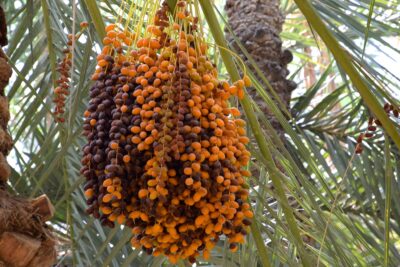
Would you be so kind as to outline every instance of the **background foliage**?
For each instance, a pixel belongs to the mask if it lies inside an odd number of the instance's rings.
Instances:
[[[396,1],[376,0],[335,0],[301,1],[282,0],[282,8],[286,21],[282,37],[295,56],[291,78],[300,86],[293,94],[291,111],[285,110],[270,99],[273,94],[266,78],[254,82],[255,87],[281,123],[286,132],[287,144],[282,143],[257,105],[249,99],[249,105],[264,133],[250,148],[253,154],[253,166],[259,175],[250,179],[252,202],[257,215],[247,244],[241,247],[238,253],[232,254],[223,239],[215,250],[211,262],[199,262],[197,266],[296,266],[300,264],[314,266],[400,266],[399,237],[400,199],[399,148],[381,130],[367,142],[362,156],[354,155],[356,139],[366,128],[371,111],[365,104],[390,102],[399,108],[399,84],[399,25],[400,7]],[[13,117],[10,128],[13,137],[17,142],[10,158],[13,168],[9,190],[24,196],[35,196],[41,193],[47,193],[56,206],[57,212],[52,224],[61,239],[59,263],[77,266],[153,266],[168,265],[163,258],[153,258],[129,247],[130,229],[103,229],[98,222],[85,214],[85,200],[82,189],[83,178],[79,175],[80,163],[80,149],[85,141],[81,135],[82,115],[87,102],[91,74],[96,66],[95,57],[100,48],[103,25],[113,21],[120,0],[95,1],[91,0],[20,0],[2,2],[8,16],[9,44],[6,51],[14,70],[13,79],[8,89]],[[75,46],[71,94],[67,103],[66,124],[55,124],[51,114],[53,89],[56,65],[67,42],[67,34],[77,30],[81,21],[90,21],[90,28]],[[212,7],[219,22],[211,20],[209,12],[205,13],[209,23],[208,37],[212,42],[219,30],[226,26],[222,1],[202,0],[201,5]],[[212,49],[222,75],[226,77],[236,71],[234,67],[223,62],[217,49]],[[327,31],[345,50],[338,49],[329,42],[325,45]],[[279,168],[258,148],[263,143]],[[354,78],[359,78],[370,99],[365,98]],[[348,58],[343,62],[338,55],[343,51]],[[276,179],[283,185],[281,193],[277,188]],[[349,68],[354,68],[356,73],[348,72]],[[308,3],[315,7],[309,10]],[[314,16],[321,18],[322,24]]]

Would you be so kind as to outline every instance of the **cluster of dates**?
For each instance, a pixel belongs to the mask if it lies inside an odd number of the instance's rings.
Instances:
[[[63,51],[64,56],[62,60],[60,61],[56,70],[58,71],[59,77],[56,81],[56,85],[57,85],[54,89],[54,97],[53,101],[55,105],[55,107],[53,112],[56,122],[63,123],[65,122],[64,114],[65,112],[65,105],[67,97],[70,93],[69,89],[70,85],[70,72],[72,64],[72,54],[73,56],[72,47],[74,41],[78,40],[82,33],[88,26],[88,22],[80,22],[81,31],[74,36],[71,34],[68,35],[68,44],[67,42],[68,47]]]
[[[369,138],[373,138],[377,129],[378,126],[382,126],[381,122],[377,119],[370,117],[368,123],[368,127],[365,133],[361,133],[358,137],[357,139],[357,143],[355,151],[356,154],[361,154],[363,151],[363,143],[364,139]],[[385,103],[384,108],[384,109],[388,116],[389,117],[393,116],[394,120],[399,118],[399,109],[392,105],[393,104]]]
[[[250,139],[246,137],[245,122],[239,118],[239,110],[229,106],[228,99],[232,96],[243,95],[245,87],[251,84],[247,77],[231,85],[218,79],[217,69],[207,56],[207,46],[198,35],[198,19],[188,13],[185,1],[179,1],[174,23],[170,23],[168,6],[164,4],[155,14],[153,22],[141,36],[112,24],[106,27],[107,36],[103,39],[104,48],[97,58],[98,66],[92,78],[95,82],[90,91],[90,102],[85,113],[84,132],[88,142],[83,148],[82,173],[86,178],[85,192],[90,214],[100,219],[103,225],[113,227],[115,222],[131,227],[134,235],[131,242],[134,247],[143,249],[150,254],[167,256],[172,263],[184,258],[194,262],[200,254],[207,259],[220,236],[224,235],[229,239],[231,251],[237,250],[239,243],[243,243],[253,216],[250,206],[247,202],[249,193],[244,179],[251,174],[245,169],[250,159],[250,152],[245,148]]]

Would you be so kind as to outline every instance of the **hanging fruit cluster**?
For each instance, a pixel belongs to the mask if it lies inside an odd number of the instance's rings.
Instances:
[[[250,139],[246,137],[245,122],[239,118],[239,110],[229,106],[228,99],[232,96],[244,96],[244,86],[249,86],[249,79],[245,78],[231,85],[218,79],[217,69],[207,56],[207,46],[202,37],[197,18],[189,12],[193,7],[185,1],[178,1],[174,23],[170,23],[169,10],[165,2],[159,10],[143,8],[139,16],[130,23],[137,28],[135,33],[127,25],[112,24],[106,27],[107,36],[103,39],[104,47],[97,58],[98,66],[92,78],[95,82],[90,91],[90,103],[85,113],[84,131],[89,143],[83,148],[82,173],[87,179],[85,187],[89,213],[100,219],[103,225],[113,227],[115,222],[131,227],[134,235],[131,241],[132,245],[154,255],[166,255],[173,264],[182,258],[194,262],[200,253],[207,259],[220,236],[227,235],[232,251],[236,251],[239,243],[243,243],[253,216],[250,206],[247,202],[249,193],[245,181],[250,174],[245,168],[251,158],[246,146]],[[145,14],[153,20],[141,34],[140,28]]]
[[[80,23],[81,31],[74,36],[71,34],[68,35],[68,41],[67,43],[68,47],[63,51],[64,57],[60,63],[58,64],[57,71],[59,74],[59,79],[55,81],[57,85],[54,91],[54,97],[53,102],[56,104],[53,114],[55,117],[57,122],[64,123],[65,119],[63,115],[65,111],[65,103],[66,99],[69,94],[70,80],[70,69],[72,64],[71,60],[72,56],[72,49],[73,41],[77,41],[79,39],[83,32],[88,26],[87,22]]]
[[[373,138],[377,129],[378,126],[382,126],[381,122],[377,119],[372,117],[370,117],[368,123],[368,127],[365,133],[361,133],[357,139],[357,143],[355,151],[356,154],[361,154],[363,151],[363,144],[362,144],[365,138]],[[399,109],[392,105],[393,104],[385,103],[384,108],[385,111],[389,118],[391,116],[396,119],[399,118]]]

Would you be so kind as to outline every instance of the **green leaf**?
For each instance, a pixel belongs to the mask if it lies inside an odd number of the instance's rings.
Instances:
[[[295,0],[295,1],[309,22],[323,40],[334,56],[336,60],[345,71],[350,78],[356,88],[357,88],[365,103],[380,121],[388,134],[393,140],[398,148],[400,149],[400,136],[395,127],[379,103],[355,68],[349,55],[339,44],[332,34],[327,28],[320,18],[317,13],[308,0],[303,1]]]

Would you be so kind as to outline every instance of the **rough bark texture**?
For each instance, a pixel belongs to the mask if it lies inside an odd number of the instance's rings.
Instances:
[[[54,215],[54,209],[50,202],[46,196],[42,196],[34,200],[25,199],[10,195],[5,189],[9,177],[11,172],[6,157],[12,148],[13,144],[12,139],[7,130],[7,125],[10,118],[9,105],[4,90],[12,74],[12,70],[1,47],[7,44],[7,36],[5,20],[5,16],[2,8],[0,5],[0,267],[4,266],[11,267],[31,267],[36,266],[47,267],[52,265],[56,260],[55,240],[51,231],[45,223],[48,220]]]
[[[13,232],[6,232],[1,235],[0,240],[0,257],[3,261],[7,263],[12,263],[16,267],[24,267],[28,265],[35,255],[40,248],[41,242],[28,236]]]
[[[0,14],[0,46],[4,46],[8,44],[7,35],[6,19],[3,11],[1,11]]]
[[[293,57],[290,51],[286,50],[282,50],[282,42],[279,35],[281,32],[284,19],[279,9],[279,0],[227,0],[225,8],[227,12],[229,24],[234,36],[233,36],[226,30],[227,37],[229,42],[240,51],[236,45],[234,35],[241,42],[252,57],[256,62],[259,68],[268,79],[272,87],[273,87],[288,110],[291,97],[291,93],[296,87],[295,83],[286,79],[289,72],[286,65],[291,62]],[[262,110],[267,116],[272,125],[283,139],[284,133],[282,128],[262,99],[257,94],[255,89],[250,88],[249,91],[251,97],[258,103]],[[241,56],[245,61],[248,61],[242,53]]]
[[[37,214],[41,217],[41,221],[47,221],[51,219],[54,215],[55,211],[55,209],[47,195],[42,195],[31,201],[32,206],[36,213]]]
[[[44,223],[53,211],[53,206],[47,201],[43,201],[48,198],[42,196],[38,199],[32,200],[25,199],[10,195],[9,193],[0,189],[0,267],[2,261],[7,267],[20,266],[26,267],[35,266],[40,266],[47,267],[52,265],[56,260],[56,248],[55,250],[56,241],[53,236],[52,230]],[[13,251],[18,251],[18,253],[13,253]],[[37,265],[38,261],[42,264]]]
[[[6,160],[6,156],[7,156],[12,147],[12,141],[11,137],[8,133],[7,128],[7,124],[10,118],[8,102],[5,96],[4,90],[12,74],[12,70],[8,63],[4,53],[2,50],[1,46],[7,44],[7,30],[5,22],[5,18],[4,13],[0,6],[0,189],[6,183],[8,178],[10,174],[10,169]]]

